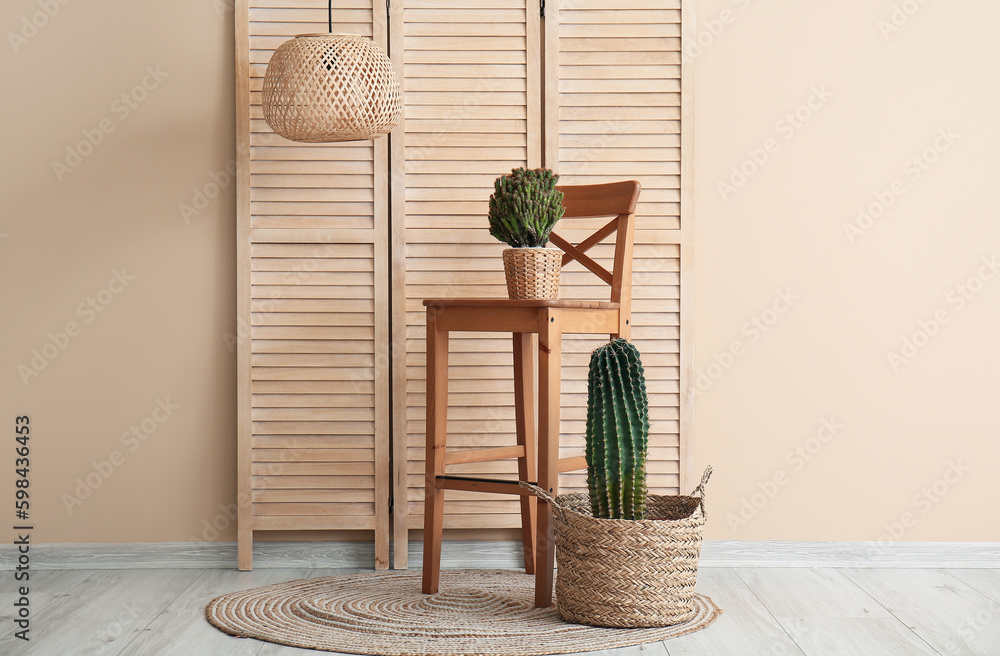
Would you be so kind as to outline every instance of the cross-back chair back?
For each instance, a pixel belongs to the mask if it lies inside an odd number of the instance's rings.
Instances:
[[[556,187],[564,194],[565,213],[560,225],[572,224],[574,219],[589,219],[610,217],[609,221],[579,244],[575,245],[563,238],[555,230],[550,236],[550,242],[564,251],[562,267],[575,260],[610,286],[610,301],[620,304],[622,317],[630,317],[631,301],[633,247],[635,223],[635,211],[641,189],[640,183],[634,180],[611,183],[586,185],[569,185]],[[611,272],[587,254],[590,249],[601,242],[616,232],[614,259]]]

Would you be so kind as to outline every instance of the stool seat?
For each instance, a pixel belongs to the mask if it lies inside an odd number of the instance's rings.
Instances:
[[[512,308],[535,308],[546,307],[592,309],[620,309],[621,303],[605,301],[575,300],[512,300],[501,298],[445,298],[443,299],[427,299],[422,302],[425,307],[475,307],[495,309]]]

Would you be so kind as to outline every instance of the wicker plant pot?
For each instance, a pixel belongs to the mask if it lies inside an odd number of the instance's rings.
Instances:
[[[563,255],[563,251],[557,248],[507,248],[502,253],[509,299],[514,300],[532,299],[537,300],[554,300],[559,298],[559,280]]]
[[[692,496],[647,496],[648,518],[644,520],[613,520],[592,518],[588,494],[565,494],[553,499],[535,486],[527,486],[552,505],[557,558],[556,603],[559,616],[570,622],[596,626],[625,628],[666,626],[687,621],[695,614],[691,601],[695,589],[705,516],[704,489],[711,472],[710,466]]]

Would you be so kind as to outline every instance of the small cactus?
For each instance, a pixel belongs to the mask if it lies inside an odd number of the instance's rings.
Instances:
[[[646,512],[646,464],[649,431],[648,404],[644,374],[638,350],[625,339],[618,338],[596,349],[591,356],[588,380],[588,407],[586,427],[586,457],[588,468],[588,484],[593,517],[609,519],[644,519]]]
[[[489,222],[491,235],[512,247],[545,247],[552,229],[565,212],[563,205],[563,193],[555,189],[559,176],[547,169],[534,169],[516,168],[509,174],[495,179],[495,191],[489,199]]]

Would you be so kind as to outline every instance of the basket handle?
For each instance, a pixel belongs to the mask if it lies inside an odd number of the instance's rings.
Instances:
[[[557,506],[556,499],[536,484],[523,481],[519,481],[519,486],[523,489],[530,491],[536,496],[554,506]]]
[[[707,519],[707,512],[705,506],[705,487],[713,471],[712,465],[706,466],[706,468],[699,484],[691,494],[692,498],[697,495],[699,498],[699,507],[704,517]]]
[[[709,464],[706,468],[699,484],[693,491],[690,496],[699,496],[699,507],[704,517],[707,519],[707,512],[705,506],[705,487],[714,469]],[[536,496],[552,505],[554,509],[562,510],[555,499],[543,489],[535,484],[523,481],[519,481],[519,486],[524,489],[531,491]]]

